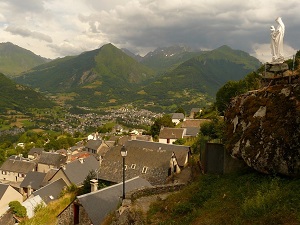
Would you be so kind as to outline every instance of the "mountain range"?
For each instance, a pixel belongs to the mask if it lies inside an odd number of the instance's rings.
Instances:
[[[78,106],[85,106],[94,108],[119,105],[130,103],[157,111],[171,111],[181,106],[187,109],[194,107],[202,107],[212,102],[218,89],[229,80],[238,80],[243,78],[249,73],[257,69],[260,65],[259,60],[242,51],[234,50],[226,45],[211,51],[193,51],[187,47],[173,46],[165,48],[159,48],[143,57],[134,55],[127,50],[119,49],[111,44],[106,44],[100,48],[82,53],[76,56],[69,56],[41,64],[19,74],[14,80],[18,83],[29,86],[42,92],[47,92],[57,96],[63,95],[67,96],[65,103]]]

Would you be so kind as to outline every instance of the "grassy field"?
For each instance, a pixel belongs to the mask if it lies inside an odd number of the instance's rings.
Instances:
[[[147,215],[147,224],[169,225],[173,224],[190,225],[190,224],[199,225],[271,225],[287,224],[292,225],[300,224],[300,179],[292,179],[265,175],[254,172],[247,171],[239,174],[221,175],[202,175],[194,182],[193,182],[180,192],[175,194],[170,195],[167,199],[155,202],[151,205]]]

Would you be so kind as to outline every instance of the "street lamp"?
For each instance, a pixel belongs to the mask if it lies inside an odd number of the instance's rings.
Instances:
[[[124,145],[123,145],[120,152],[123,159],[123,193],[122,198],[124,201],[125,197],[125,158],[127,155],[127,151]]]

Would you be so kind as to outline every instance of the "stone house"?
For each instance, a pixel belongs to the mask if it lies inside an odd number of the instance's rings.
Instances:
[[[197,114],[202,112],[202,109],[200,108],[192,108],[190,112],[190,114],[189,118],[194,119],[196,115]]]
[[[87,140],[101,140],[101,136],[97,133],[99,132],[94,132],[96,133],[93,133],[89,135],[88,134]]]
[[[14,188],[7,184],[4,184],[0,183],[0,217],[9,209],[9,205],[8,207],[9,202],[14,201],[19,201],[21,204],[23,201],[23,196],[17,191]]]
[[[159,138],[159,143],[162,143],[171,144],[178,139],[179,139],[184,137],[186,133],[186,129],[184,128],[176,128],[162,127],[160,131]]]
[[[87,151],[88,152],[97,155],[95,154],[101,155],[105,153],[107,150],[108,152],[109,147],[104,141],[100,140],[90,140],[86,143],[85,147],[85,151]]]
[[[181,128],[185,128],[186,130],[186,134],[185,132],[184,138],[192,137],[196,137],[199,134],[201,125],[210,121],[212,121],[209,119],[187,119],[181,124]]]
[[[166,184],[169,177],[173,172],[178,172],[188,165],[190,154],[190,146],[185,146],[164,144],[155,142],[151,142],[135,140],[132,140],[127,142],[125,147],[128,153],[125,159],[125,180],[139,176],[149,181],[153,185],[157,185]],[[116,146],[110,150],[104,155],[98,175],[99,179],[115,183],[118,183],[122,181],[123,165],[123,159],[121,156],[120,151],[122,146]],[[178,169],[174,171],[174,167]]]
[[[122,183],[119,183],[100,190],[95,191],[84,195],[79,196],[57,216],[58,220],[58,225],[70,225],[77,224],[84,225],[97,224],[97,225],[101,224],[107,215],[112,211],[116,210],[121,201],[122,191],[123,193],[123,187]],[[135,177],[125,182],[125,191],[126,193],[134,190],[146,187],[152,187],[152,185],[146,180],[139,177]]]
[[[27,173],[27,175],[21,183],[20,186],[20,193],[27,196],[27,197],[31,195],[32,193],[33,192],[41,188],[45,179],[47,174],[35,171],[31,171]]]
[[[23,181],[27,173],[31,171],[35,171],[36,169],[36,163],[32,161],[26,160],[25,158],[19,157],[10,157],[3,163],[0,169],[0,180],[5,181],[15,182],[19,183]]]
[[[53,201],[59,198],[59,197],[61,193],[67,186],[66,182],[62,179],[58,179],[35,191],[28,197],[31,198],[38,196],[42,199],[45,204],[48,204]]]
[[[44,148],[31,148],[29,152],[28,153],[28,158],[31,159],[35,159],[39,157],[42,153],[44,150]]]
[[[40,172],[46,173],[50,170],[53,169],[57,169],[66,164],[67,160],[67,156],[59,154],[60,153],[50,152],[42,152],[42,153],[38,159],[37,162],[37,171]]]
[[[176,125],[185,120],[185,115],[182,113],[173,113],[172,116],[172,122],[176,124],[174,125]]]
[[[90,171],[94,171],[98,170],[100,166],[100,162],[92,155],[86,158],[81,158],[77,160],[71,162],[61,167],[52,177],[49,181],[52,182],[59,179],[63,179],[68,186],[72,184],[74,184],[80,187],[87,176],[90,172]]]

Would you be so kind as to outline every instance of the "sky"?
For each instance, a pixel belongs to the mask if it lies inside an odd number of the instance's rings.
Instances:
[[[53,59],[59,57],[75,55],[98,48],[109,42],[119,48],[125,48],[136,54],[143,56],[159,47],[167,47],[175,45],[185,45],[197,50],[212,50],[226,44],[233,49],[243,50],[254,56],[263,62],[271,61],[270,38],[270,26],[277,26],[275,20],[280,15],[285,25],[284,48],[284,58],[291,58],[300,48],[300,5],[299,0],[249,0],[245,1],[235,0],[0,0],[0,42],[9,42],[31,51],[40,56]]]

